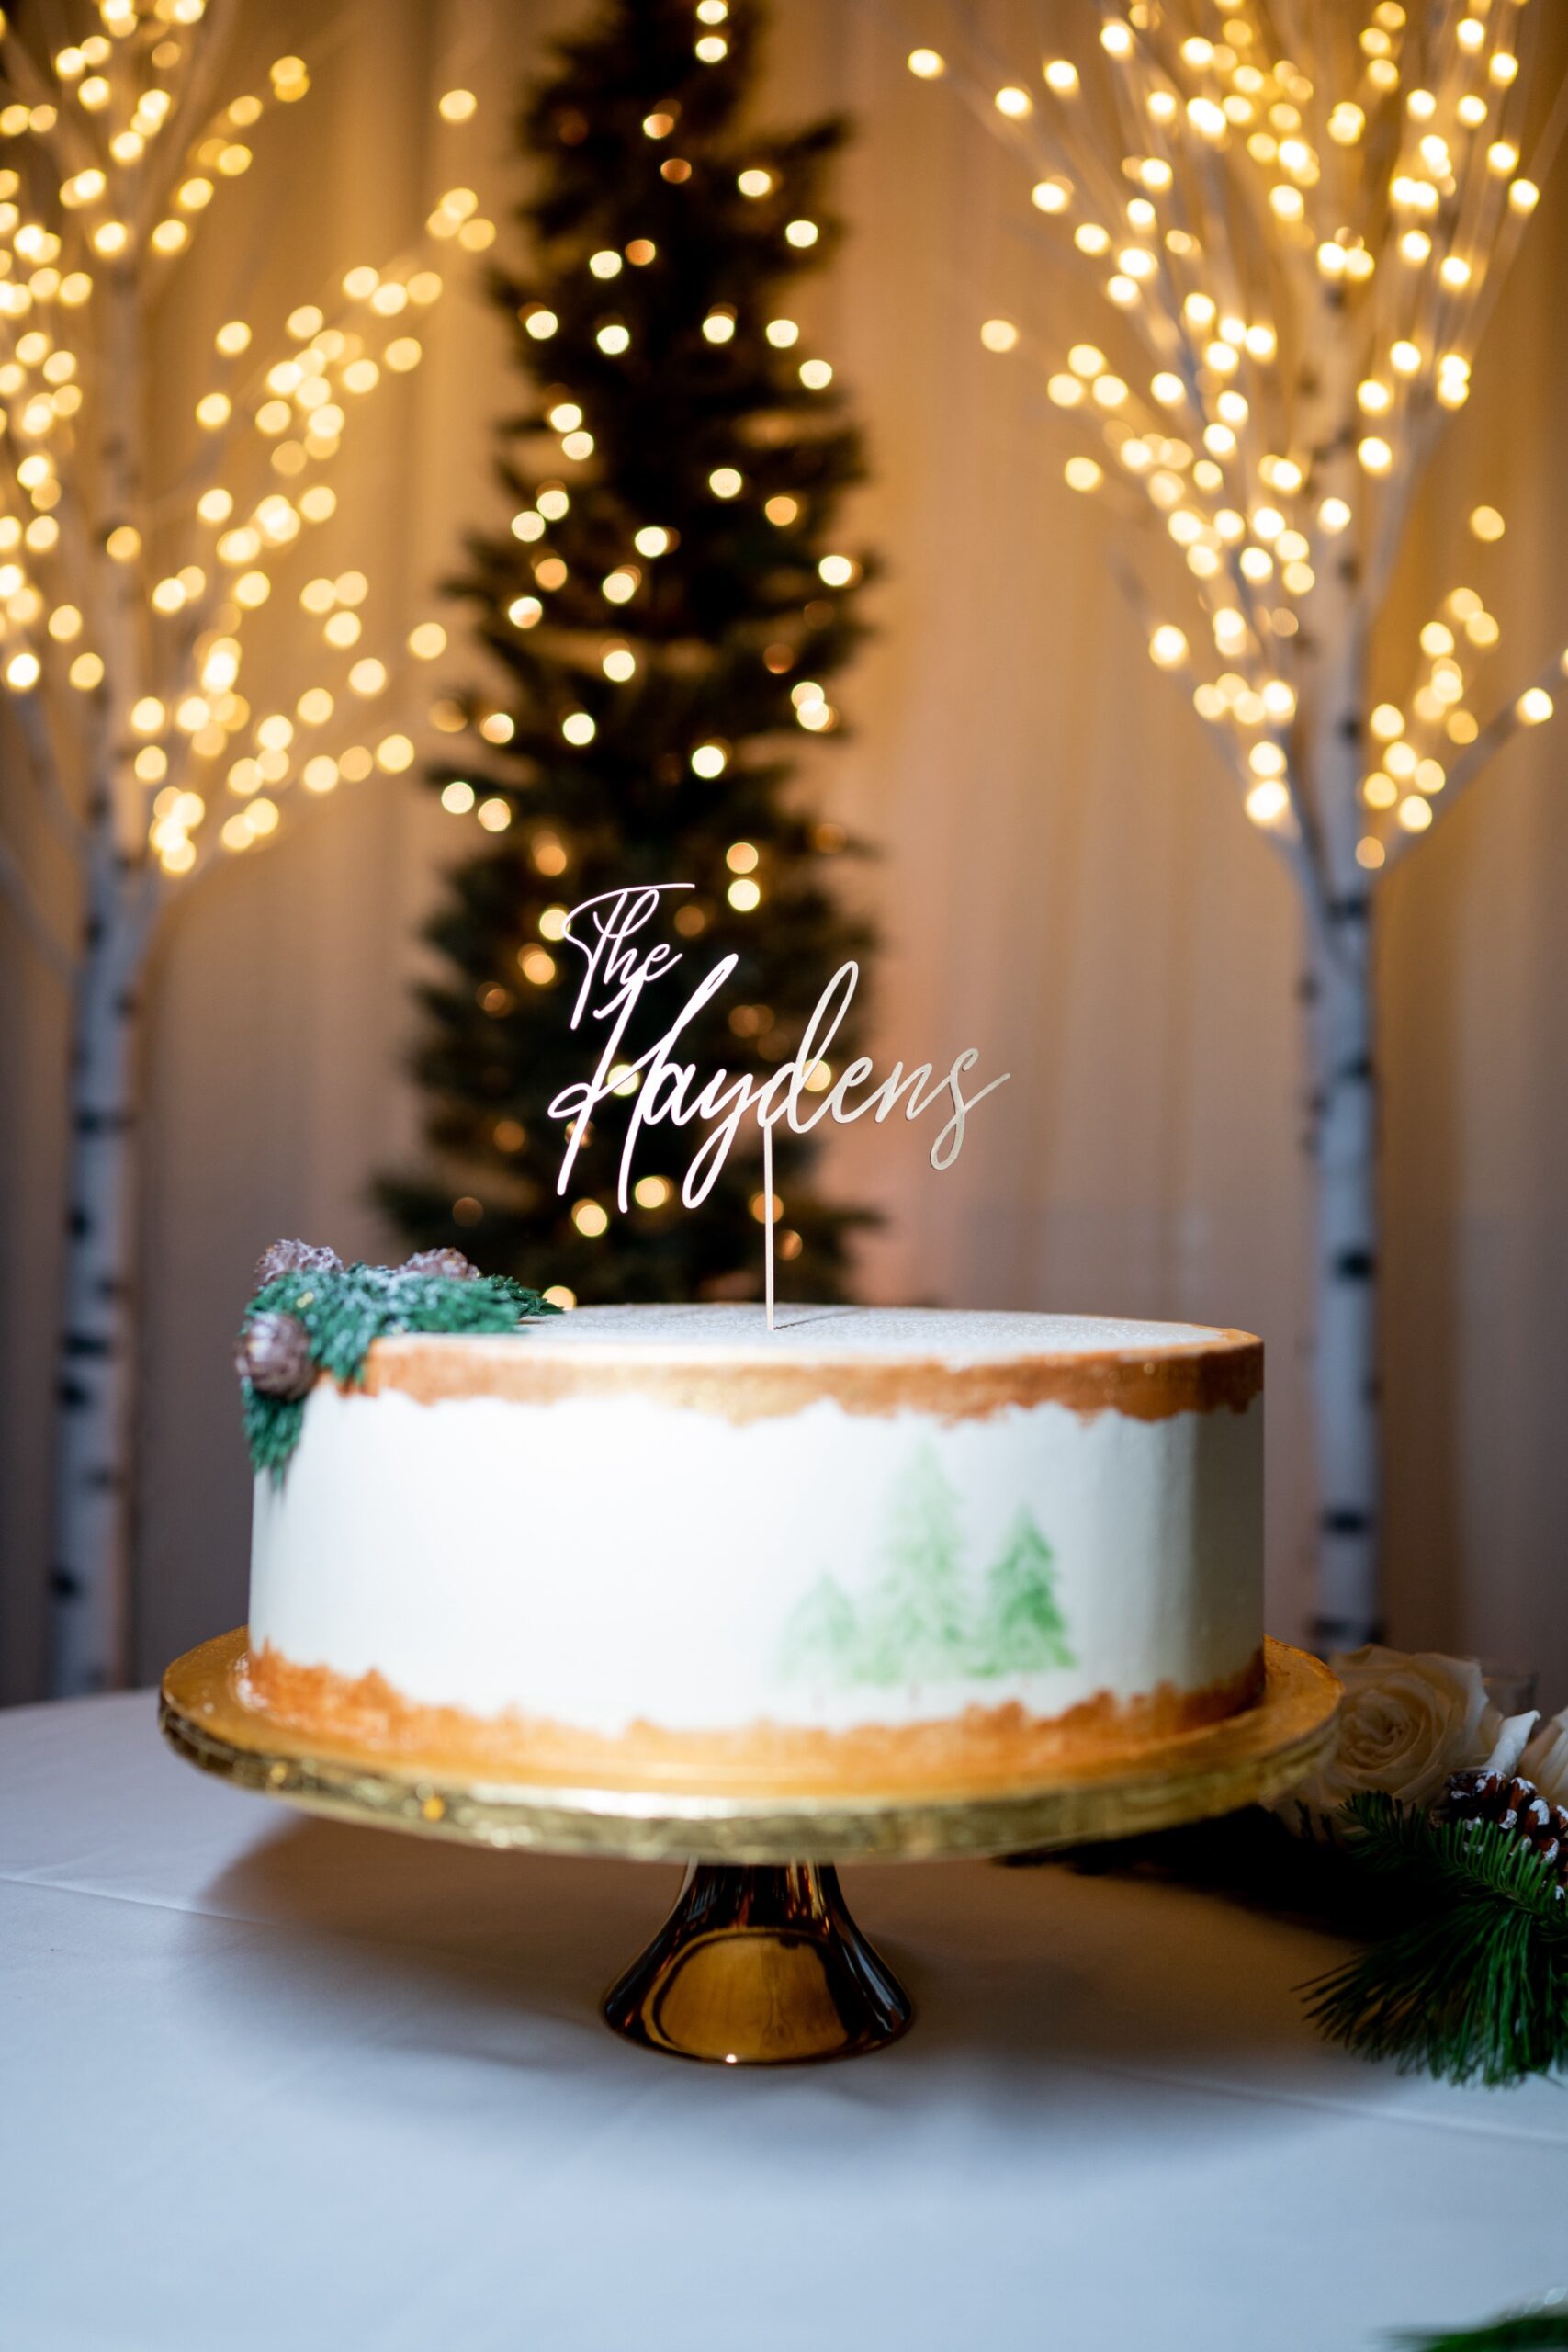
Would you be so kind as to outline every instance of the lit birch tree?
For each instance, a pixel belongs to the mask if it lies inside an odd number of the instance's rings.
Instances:
[[[442,293],[442,277],[421,255],[355,267],[280,322],[270,349],[243,316],[216,317],[206,380],[185,386],[160,373],[150,333],[150,306],[200,235],[218,233],[225,187],[252,167],[254,126],[310,89],[306,62],[280,56],[250,92],[218,102],[243,14],[235,0],[103,0],[80,17],[80,36],[51,53],[6,26],[0,51],[0,662],[5,718],[24,750],[0,783],[0,899],[71,999],[70,1165],[58,1389],[57,1502],[52,1571],[52,1688],[79,1692],[119,1680],[125,1665],[129,1443],[135,1363],[133,1312],[139,1048],[145,967],[165,914],[219,860],[268,841],[296,787],[308,797],[413,763],[414,744],[377,714],[395,706],[401,653],[434,658],[446,639],[427,621],[393,652],[366,644],[362,572],[306,577],[302,543],[337,510],[330,470],[355,411],[378,385],[419,364],[418,313]],[[258,620],[287,591],[295,612],[287,665],[297,684],[288,708],[254,708],[243,691]],[[479,251],[494,233],[470,190],[455,188],[436,204],[426,232]],[[4,807],[30,792],[48,821],[29,859]],[[472,94],[451,90],[438,103],[448,122],[473,116]],[[67,861],[69,894],[46,861]]]
[[[966,24],[958,56],[917,47],[907,63],[922,81],[948,80],[1027,167],[1043,227],[1110,305],[1109,354],[1086,342],[1055,354],[1007,317],[980,324],[988,349],[1039,359],[1050,398],[1091,440],[1065,467],[1070,487],[1106,497],[1141,533],[1142,558],[1126,573],[1156,666],[1186,678],[1247,814],[1284,857],[1300,896],[1303,934],[1308,1149],[1315,1204],[1314,1341],[1317,1633],[1327,1643],[1364,1640],[1379,1623],[1379,1442],[1376,1408],[1377,1107],[1373,940],[1378,888],[1513,734],[1551,716],[1559,656],[1497,693],[1489,669],[1500,626],[1477,591],[1457,584],[1421,626],[1410,673],[1387,697],[1371,676],[1371,650],[1416,492],[1450,413],[1465,404],[1477,344],[1562,125],[1562,94],[1523,175],[1521,151],[1540,9],[1519,0],[1414,0],[1308,6],[1296,0],[1141,0],[1122,6],[1042,12],[1052,34],[1081,23],[1087,37],[1077,59],[1047,51],[1038,81],[983,54]],[[1502,537],[1502,516],[1481,506],[1469,522],[1482,542]],[[1175,597],[1171,549],[1186,561],[1185,612]]]

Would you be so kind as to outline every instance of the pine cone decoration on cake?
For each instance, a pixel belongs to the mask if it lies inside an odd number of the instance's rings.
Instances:
[[[257,1263],[254,1279],[254,1289],[258,1291],[287,1272],[334,1272],[342,1270],[343,1262],[335,1251],[327,1247],[312,1245],[298,1240],[279,1240],[270,1245]]]
[[[450,1246],[421,1251],[410,1256],[397,1271],[404,1273],[466,1281],[481,1279],[479,1270],[459,1250]]]
[[[307,1329],[299,1318],[287,1313],[263,1312],[250,1317],[237,1340],[234,1362],[238,1374],[262,1395],[281,1399],[296,1399],[309,1393],[316,1375]]]
[[[1506,1777],[1483,1768],[1451,1775],[1438,1811],[1443,1821],[1483,1823],[1530,1846],[1555,1878],[1560,1894],[1568,1894],[1568,1808],[1548,1802],[1531,1781],[1517,1776]]]

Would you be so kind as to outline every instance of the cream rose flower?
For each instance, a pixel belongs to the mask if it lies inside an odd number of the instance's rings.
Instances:
[[[1568,1805],[1568,1709],[1540,1724],[1524,1751],[1518,1768],[1520,1774],[1533,1781],[1540,1793],[1551,1803]]]
[[[1406,1654],[1374,1644],[1331,1658],[1330,1664],[1345,1688],[1337,1722],[1337,1744],[1313,1780],[1288,1797],[1285,1804],[1305,1804],[1314,1813],[1333,1816],[1355,1793],[1382,1790],[1402,1803],[1427,1807],[1438,1798],[1451,1772],[1484,1764],[1497,1747],[1505,1721],[1488,1699],[1478,1663],[1437,1653]]]

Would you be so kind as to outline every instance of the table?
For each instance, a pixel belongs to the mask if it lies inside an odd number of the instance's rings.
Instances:
[[[9,2352],[795,2352],[808,2339],[875,2352],[1370,2352],[1393,2326],[1481,2319],[1562,2281],[1568,2263],[1555,2220],[1568,2205],[1568,2099],[1556,2086],[1460,2093],[1325,2049],[1302,2023],[1293,1987],[1339,1950],[1325,1939],[1186,1889],[975,1863],[851,1866],[847,1897],[918,2002],[915,2032],[889,2052],[834,2067],[761,2075],[688,2066],[620,2043],[598,2023],[596,1998],[673,1899],[679,1873],[664,1867],[492,1854],[307,1819],[201,1778],[163,1749],[148,1692],[0,1713],[0,2341]]]

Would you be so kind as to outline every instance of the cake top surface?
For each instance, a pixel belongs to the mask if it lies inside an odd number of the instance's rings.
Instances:
[[[630,1351],[685,1361],[743,1354],[766,1361],[845,1359],[939,1363],[956,1366],[1023,1359],[1160,1354],[1235,1345],[1247,1336],[1214,1327],[1043,1313],[791,1304],[779,1306],[775,1329],[769,1333],[760,1304],[591,1306],[525,1326],[503,1341],[461,1338],[382,1341],[382,1347],[524,1348],[551,1353],[600,1349],[618,1354]]]

